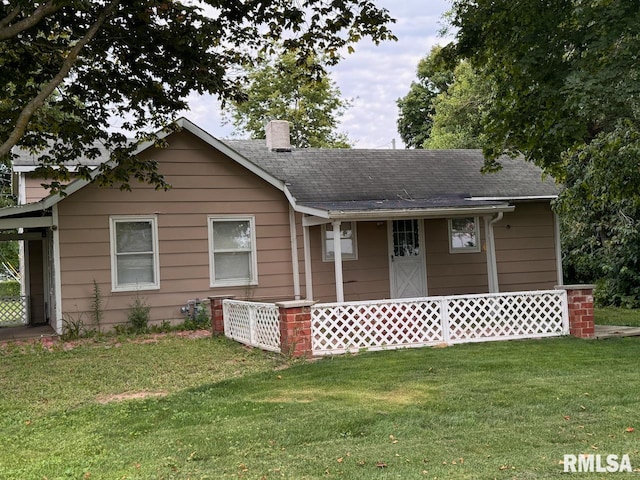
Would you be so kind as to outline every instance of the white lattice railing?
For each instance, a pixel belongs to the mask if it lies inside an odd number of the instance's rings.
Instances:
[[[11,297],[0,297],[0,327],[26,325],[29,319],[28,310],[28,296],[13,296]]]
[[[312,307],[312,347],[314,355],[324,355],[358,351],[363,349],[374,350],[425,346],[441,343],[464,343],[468,342],[530,338],[565,335],[569,333],[566,291],[562,290],[438,297],[360,302],[317,304]]]
[[[274,304],[231,300],[223,300],[224,330],[227,337],[239,342],[271,351],[280,352],[280,342],[279,309]]]

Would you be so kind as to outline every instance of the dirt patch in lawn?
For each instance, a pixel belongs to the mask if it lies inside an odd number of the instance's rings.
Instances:
[[[101,404],[106,404],[115,402],[119,402],[131,400],[138,400],[150,398],[155,398],[167,396],[168,392],[164,391],[140,391],[138,392],[129,392],[117,394],[105,395],[101,395],[96,397],[96,401]]]

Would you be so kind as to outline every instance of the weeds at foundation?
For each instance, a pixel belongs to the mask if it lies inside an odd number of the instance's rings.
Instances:
[[[128,316],[128,325],[130,333],[145,333],[149,331],[150,312],[151,308],[138,293],[134,299],[134,303],[130,305]]]
[[[103,309],[103,300],[100,287],[94,278],[93,283],[93,296],[91,304],[91,314],[93,322],[96,326],[98,333],[102,332],[101,328],[101,324],[103,319],[104,314]]]
[[[95,334],[95,330],[88,328],[85,323],[84,318],[84,312],[79,311],[75,314],[67,313],[63,316],[63,322],[61,339],[64,341],[75,340],[92,336]]]

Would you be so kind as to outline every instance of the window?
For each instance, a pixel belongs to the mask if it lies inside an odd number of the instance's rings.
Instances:
[[[124,217],[110,217],[111,258],[112,276],[112,291],[148,290],[160,288],[157,231],[157,220],[155,216],[148,217],[136,216],[128,216]]]
[[[211,286],[230,286],[253,285],[258,284],[255,232],[255,217],[229,217],[209,216],[210,267]]]
[[[349,222],[341,222],[340,230],[342,259],[345,260],[357,260],[357,247],[356,224],[357,223],[348,221]],[[329,223],[322,225],[322,234],[323,242],[322,246],[323,250],[323,262],[334,261],[334,252],[333,225]]]
[[[479,225],[477,217],[459,218],[449,219],[449,247],[450,253],[467,253],[480,252],[480,243],[478,238],[479,232]]]

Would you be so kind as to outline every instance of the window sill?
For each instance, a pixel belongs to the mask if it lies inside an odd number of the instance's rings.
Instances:
[[[129,286],[112,287],[111,291],[112,293],[129,292],[147,291],[156,290],[160,290],[160,285],[133,285]]]
[[[232,281],[224,282],[210,283],[210,288],[233,287],[238,287],[257,286],[259,281],[252,281],[242,280],[238,281],[234,280],[230,280]]]

